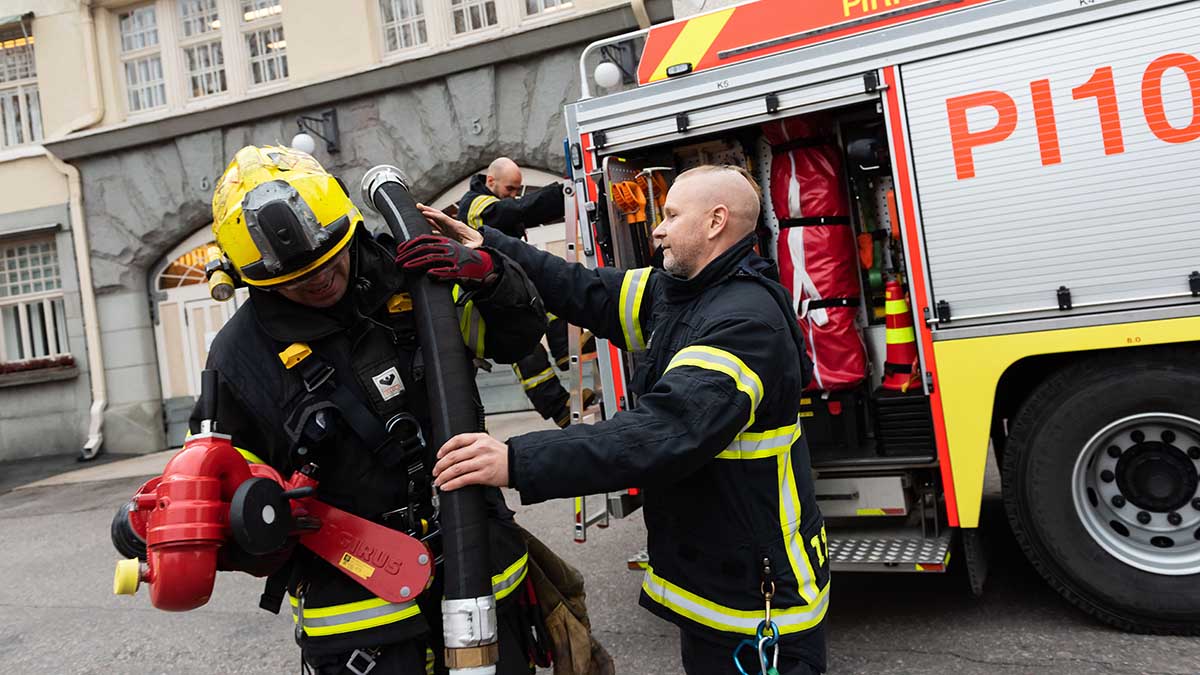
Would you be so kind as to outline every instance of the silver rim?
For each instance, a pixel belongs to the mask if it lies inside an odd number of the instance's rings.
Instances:
[[[1075,508],[1088,534],[1105,550],[1124,563],[1141,570],[1162,575],[1188,575],[1200,572],[1200,420],[1170,413],[1146,413],[1130,416],[1113,422],[1098,432],[1087,442],[1074,467],[1072,485]]]

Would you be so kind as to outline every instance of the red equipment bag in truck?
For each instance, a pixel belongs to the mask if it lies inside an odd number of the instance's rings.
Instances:
[[[777,254],[781,280],[792,294],[798,320],[806,339],[806,348],[814,367],[814,377],[807,388],[828,391],[855,388],[866,376],[866,358],[864,344],[856,322],[860,300],[860,280],[856,242],[851,228],[840,150],[820,115],[808,115],[763,124],[763,132],[772,149],[772,162],[768,187],[771,207],[779,222]]]

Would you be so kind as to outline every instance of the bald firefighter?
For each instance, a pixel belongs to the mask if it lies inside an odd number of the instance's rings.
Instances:
[[[445,491],[473,484],[514,487],[525,503],[639,486],[644,489],[649,562],[642,588],[640,605],[680,627],[683,668],[690,675],[725,675],[759,671],[758,638],[779,636],[777,671],[782,675],[824,672],[826,665],[824,621],[829,599],[829,567],[823,518],[816,504],[808,450],[800,425],[800,403],[806,378],[805,350],[786,290],[774,280],[774,265],[753,253],[761,197],[752,178],[738,167],[704,166],[681,174],[667,195],[664,220],[653,233],[663,251],[664,269],[588,269],[539,251],[490,227],[477,231],[430,208],[423,212],[441,229],[470,247],[492,246],[522,265],[552,311],[629,351],[642,352],[632,382],[637,405],[600,423],[518,435],[503,442],[484,434],[461,434],[439,449],[434,481]]]
[[[477,174],[472,178],[469,189],[458,202],[458,216],[477,229],[486,225],[517,238],[523,238],[527,228],[563,220],[564,214],[562,183],[555,182],[522,196],[524,190],[523,173],[515,161],[501,156],[491,163],[484,174]],[[512,366],[527,397],[542,417],[564,428],[570,423],[569,395],[557,377],[546,349],[540,343]],[[548,315],[547,341],[559,369],[565,371],[569,365],[567,323],[557,316]],[[585,388],[583,399],[584,408],[594,403],[594,392]],[[587,342],[594,352],[594,339]]]

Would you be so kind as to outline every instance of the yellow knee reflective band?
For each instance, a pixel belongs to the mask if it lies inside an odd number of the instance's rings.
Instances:
[[[536,376],[526,379],[522,379],[521,384],[526,391],[531,390],[541,384],[556,377],[551,368],[547,368]]]
[[[640,268],[627,271],[623,279],[619,296],[620,300],[619,316],[627,351],[641,351],[646,349],[640,322],[640,309],[650,277],[651,268]]]
[[[354,632],[401,621],[420,614],[420,609],[415,601],[403,603],[390,603],[378,597],[357,602],[318,608],[305,606],[303,613],[303,629],[305,634],[316,637]],[[299,623],[299,604],[296,598],[288,596],[292,606],[294,623]]]
[[[910,343],[915,341],[915,336],[914,327],[888,329],[886,331],[886,344],[903,344]]]
[[[798,417],[797,422],[787,426],[762,432],[743,432],[735,436],[734,440],[728,448],[717,455],[717,459],[742,460],[762,459],[788,453],[795,442],[801,437],[802,428]]]
[[[492,577],[493,594],[498,601],[510,595],[526,577],[528,569],[528,552],[517,560],[503,572]]]
[[[750,415],[747,427],[753,424],[756,410],[763,397],[763,386],[760,377],[740,359],[728,351],[712,347],[693,345],[685,348],[676,353],[669,363],[663,374],[677,367],[690,366],[702,368],[725,374],[732,378],[736,387],[750,398]]]
[[[672,612],[713,629],[740,634],[754,635],[759,624],[764,618],[763,609],[747,610],[737,610],[725,607],[684,589],[657,575],[648,565],[642,587],[643,592],[651,599]],[[820,591],[814,603],[795,607],[772,607],[771,616],[782,634],[796,633],[815,627],[823,618],[828,607],[828,584]],[[757,601],[761,600],[755,588],[752,593]]]
[[[499,201],[497,197],[489,195],[479,195],[473,199],[469,207],[467,217],[467,224],[473,228],[478,229],[484,225],[482,218],[483,211],[489,206]]]

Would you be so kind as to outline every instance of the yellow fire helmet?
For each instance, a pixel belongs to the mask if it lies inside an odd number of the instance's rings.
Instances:
[[[262,287],[282,284],[308,274],[330,260],[350,242],[356,229],[363,219],[341,184],[310,155],[292,148],[277,146],[247,146],[238,151],[219,181],[213,195],[213,230],[217,244],[246,284]]]

